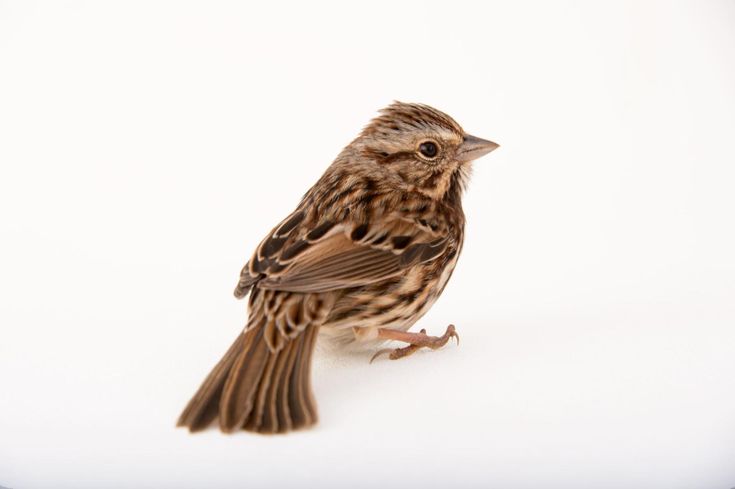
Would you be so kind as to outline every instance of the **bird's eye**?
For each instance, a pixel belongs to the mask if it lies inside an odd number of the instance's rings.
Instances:
[[[419,146],[419,152],[426,158],[431,159],[437,156],[438,152],[438,148],[436,144],[432,141],[423,141]]]

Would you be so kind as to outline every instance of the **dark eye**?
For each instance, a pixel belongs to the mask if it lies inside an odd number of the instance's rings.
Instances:
[[[419,151],[424,157],[429,158],[433,158],[437,155],[438,151],[437,145],[431,141],[424,141],[419,146]]]

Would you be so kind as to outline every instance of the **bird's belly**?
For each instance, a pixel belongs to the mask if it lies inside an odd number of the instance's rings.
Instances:
[[[456,255],[440,269],[434,270],[422,267],[412,269],[397,281],[372,285],[347,295],[335,305],[335,311],[322,327],[322,335],[343,342],[353,341],[366,342],[377,339],[378,329],[385,328],[407,331],[427,312],[440,296],[450,277],[456,264]]]

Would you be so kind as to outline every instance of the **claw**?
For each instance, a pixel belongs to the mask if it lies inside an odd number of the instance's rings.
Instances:
[[[380,356],[384,354],[390,353],[394,350],[387,348],[379,350],[370,358],[369,362],[371,365],[375,359]]]

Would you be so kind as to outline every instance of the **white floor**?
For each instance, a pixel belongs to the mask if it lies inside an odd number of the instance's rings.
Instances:
[[[316,430],[269,438],[245,433],[225,437],[215,430],[193,436],[172,427],[179,410],[230,339],[222,327],[196,341],[193,324],[205,318],[222,319],[223,314],[207,314],[199,304],[192,320],[153,307],[138,311],[171,335],[157,336],[123,320],[110,323],[118,332],[77,331],[75,339],[92,347],[71,357],[65,353],[67,331],[25,339],[35,347],[3,355],[16,370],[4,373],[3,386],[13,395],[3,399],[3,457],[0,466],[4,485],[11,487],[233,487],[291,487],[341,487],[348,481],[358,487],[406,485],[410,487],[549,487],[570,488],[731,487],[734,479],[733,461],[735,395],[733,313],[704,304],[642,305],[594,310],[535,312],[493,310],[483,319],[470,319],[468,314],[456,314],[462,344],[397,362],[383,361],[368,365],[367,356],[343,356],[321,351],[314,374],[321,419]],[[445,306],[428,326],[438,331],[451,314]]]

